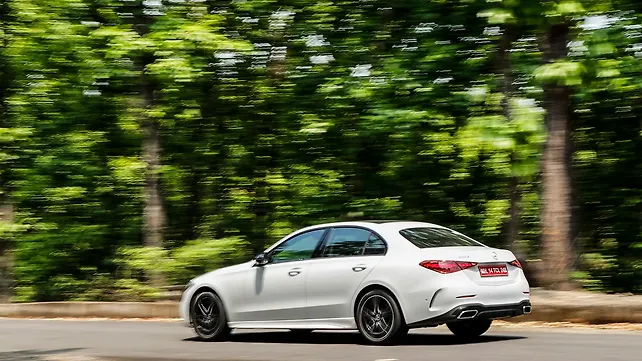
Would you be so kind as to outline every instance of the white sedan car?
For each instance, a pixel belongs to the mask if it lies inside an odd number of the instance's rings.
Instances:
[[[357,221],[316,225],[293,232],[248,262],[216,270],[192,279],[185,287],[180,304],[180,314],[186,325],[193,327],[198,337],[204,340],[221,340],[233,329],[287,329],[300,333],[316,330],[342,330],[357,329],[367,342],[374,344],[392,343],[404,336],[410,328],[433,327],[444,324],[458,337],[475,337],[487,332],[493,319],[511,317],[531,313],[529,284],[515,256],[510,251],[488,247],[454,230],[430,223],[398,221]]]

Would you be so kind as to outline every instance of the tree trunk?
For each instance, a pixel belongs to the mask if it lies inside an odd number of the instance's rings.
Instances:
[[[2,238],[0,234],[0,302],[8,302],[11,297],[11,290],[13,281],[12,272],[12,258],[9,239]],[[9,202],[7,197],[0,193],[0,227],[3,223],[12,224],[13,222],[13,205]]]
[[[509,189],[510,200],[509,211],[509,218],[507,226],[506,239],[505,244],[516,256],[520,261],[524,264],[527,257],[527,253],[520,244],[520,228],[521,206],[521,191],[519,187],[519,179],[514,176],[510,178]]]
[[[510,100],[514,94],[512,65],[509,58],[509,52],[516,37],[516,30],[514,26],[507,25],[501,38],[498,51],[496,72],[502,76],[502,92],[504,96],[502,100],[502,112],[507,122],[512,122],[512,117],[510,109]],[[521,210],[521,202],[520,179],[516,176],[511,176],[508,190],[510,199],[509,212],[509,219],[506,225],[506,237],[504,243],[506,247],[512,251],[524,266],[527,256],[527,252],[523,248],[519,242]]]
[[[142,145],[142,157],[146,166],[144,192],[143,231],[143,244],[148,247],[163,247],[163,231],[165,224],[165,214],[160,189],[160,183],[158,174],[161,162],[161,145],[159,125],[155,119],[149,117],[146,112],[155,104],[155,86],[145,73],[146,67],[154,61],[152,53],[143,53],[138,57],[136,65],[140,75],[140,83],[139,94],[141,101],[141,109],[140,122],[143,134]],[[150,25],[154,20],[153,16],[144,14],[148,6],[144,3],[135,11],[134,26],[139,36],[143,36],[149,32]],[[165,285],[165,280],[160,272],[148,275],[153,286],[159,287]]]
[[[510,25],[505,28],[500,41],[500,45],[498,51],[497,72],[502,75],[502,92],[504,96],[502,100],[502,112],[507,122],[511,122],[512,118],[510,110],[510,99],[513,93],[513,89],[512,82],[513,82],[512,71],[509,55],[509,51],[511,47],[514,28]],[[507,228],[505,244],[509,249],[513,249],[518,240],[519,230],[519,221],[520,215],[519,204],[521,197],[519,190],[519,179],[512,175],[509,185],[510,202],[509,211],[509,218]]]
[[[571,249],[571,184],[569,159],[567,155],[570,143],[569,133],[570,103],[570,91],[565,85],[551,84],[544,87],[545,106],[547,113],[547,137],[542,162],[542,212],[541,219],[542,229],[541,252],[542,263],[540,267],[539,280],[543,286],[551,289],[564,290],[572,288],[569,278],[572,258]],[[568,41],[569,29],[566,24],[558,24],[550,27],[545,40],[544,48],[545,60],[550,62],[566,57],[566,45]]]
[[[144,216],[144,245],[154,247],[161,247],[163,244],[163,236],[162,232],[165,222],[159,182],[158,172],[160,165],[160,139],[158,130],[158,126],[155,122],[145,119],[143,123],[143,158],[146,165],[145,195]]]
[[[143,134],[142,147],[143,159],[146,165],[146,176],[144,190],[143,233],[144,245],[148,247],[163,247],[163,231],[165,224],[165,218],[163,204],[160,189],[160,183],[158,173],[161,162],[161,145],[159,127],[158,123],[149,117],[143,112],[153,105],[153,87],[148,83],[144,74],[142,74],[142,79],[141,96],[143,99],[142,128]],[[164,280],[160,274],[149,275],[154,286],[164,286]]]

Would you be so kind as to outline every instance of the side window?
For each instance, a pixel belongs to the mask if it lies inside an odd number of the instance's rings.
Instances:
[[[363,229],[355,228],[336,228],[331,231],[331,233],[325,245],[322,257],[334,257],[357,256],[362,255],[369,236],[371,232]]]
[[[364,255],[384,255],[386,252],[386,246],[382,239],[373,233],[371,233],[366,244],[365,248]]]
[[[282,243],[272,250],[271,255],[271,263],[281,263],[285,262],[303,260],[312,258],[314,252],[326,229],[320,229],[301,234],[289,239]]]

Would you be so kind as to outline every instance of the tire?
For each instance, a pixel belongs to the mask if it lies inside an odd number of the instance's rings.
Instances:
[[[370,344],[379,345],[387,345],[396,343],[408,333],[408,328],[405,323],[400,307],[395,299],[389,292],[380,289],[376,289],[367,293],[359,299],[355,314],[355,320],[359,331],[365,341]]]
[[[485,333],[490,327],[492,323],[492,320],[485,320],[472,320],[451,322],[446,324],[449,329],[452,333],[458,337],[465,339],[470,339],[478,337]]]
[[[192,322],[193,328],[199,339],[205,341],[219,341],[223,340],[231,333],[231,329],[227,325],[227,319],[225,310],[222,301],[219,296],[212,292],[208,291],[203,291],[194,296],[190,305],[190,315]]]

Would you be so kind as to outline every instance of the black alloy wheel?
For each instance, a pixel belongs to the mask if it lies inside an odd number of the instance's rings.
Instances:
[[[360,299],[355,316],[358,329],[367,342],[373,344],[390,344],[399,341],[401,337],[408,333],[408,329],[404,322],[400,308],[395,299],[387,292],[383,290],[377,289],[367,293]]]
[[[218,341],[229,335],[231,330],[227,325],[227,320],[221,299],[213,292],[205,291],[194,296],[190,308],[191,318],[194,330],[200,339],[206,341]]]

